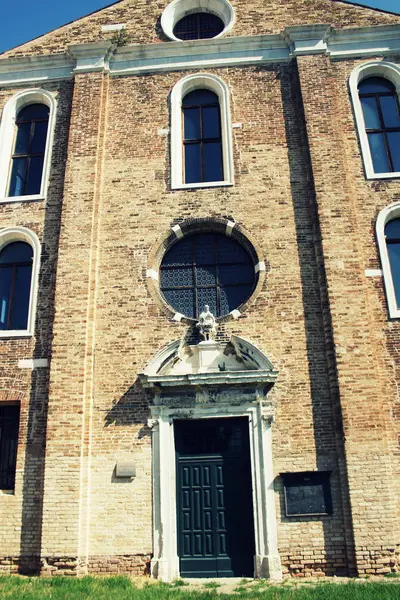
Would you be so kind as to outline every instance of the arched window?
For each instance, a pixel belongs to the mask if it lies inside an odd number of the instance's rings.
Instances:
[[[400,309],[400,218],[396,218],[386,222],[384,233],[386,242],[391,274],[396,302],[397,309]]]
[[[176,242],[166,253],[161,263],[160,272],[160,288],[166,302],[179,313],[191,318],[197,318],[207,304],[214,315],[218,317],[226,315],[246,302],[254,291],[258,279],[252,258],[248,252],[237,240],[219,233],[197,233],[188,236]]]
[[[363,112],[365,126],[372,160],[375,173],[400,172],[400,111],[399,102],[395,86],[391,81],[380,77],[370,77],[359,82],[358,90]]]
[[[7,245],[0,251],[0,330],[27,330],[30,301],[32,271],[33,249],[28,243],[17,241]]]
[[[33,89],[20,92],[11,97],[5,106],[2,114],[0,128],[0,201],[19,201],[40,200],[46,197],[50,168],[52,144],[55,123],[56,103],[54,96],[48,91],[40,89]]]
[[[374,61],[359,66],[353,70],[349,80],[349,84],[358,134],[366,177],[370,179],[379,179],[400,177],[400,109],[399,102],[400,76],[400,69],[398,65],[384,61]]]
[[[40,193],[45,152],[49,117],[49,107],[43,104],[30,104],[19,111],[16,121],[16,129],[14,146],[11,161],[10,180],[8,194],[11,197],[16,196],[35,195]]]
[[[36,308],[38,281],[41,249],[39,239],[35,233],[24,227],[15,227],[0,230],[0,337],[18,337],[29,336],[33,334]]]
[[[400,318],[400,202],[396,202],[385,208],[379,213],[376,224],[376,233],[380,257],[389,312],[391,318]]]
[[[205,74],[187,76],[178,82],[173,89],[171,95],[171,189],[224,186],[233,184],[233,167],[231,131],[228,88],[217,76]]]
[[[182,103],[184,159],[185,183],[206,182],[223,181],[223,163],[220,116],[220,110],[218,97],[212,90],[198,89],[184,96]]]

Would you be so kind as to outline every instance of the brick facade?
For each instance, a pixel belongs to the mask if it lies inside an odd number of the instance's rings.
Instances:
[[[225,321],[224,336],[239,335],[263,350],[280,374],[269,395],[277,406],[271,434],[279,552],[284,575],[362,575],[400,570],[400,416],[398,391],[400,322],[389,320],[382,278],[366,278],[364,269],[380,269],[374,229],[378,211],[400,198],[400,180],[366,180],[364,172],[347,84],[351,71],[371,58],[350,58],[334,61],[324,54],[296,55],[286,62],[150,72],[137,76],[112,76],[107,69],[76,73],[67,80],[0,88],[0,111],[18,90],[41,86],[57,98],[58,107],[47,201],[0,203],[0,228],[21,225],[38,234],[42,247],[35,335],[29,338],[1,339],[0,402],[20,402],[21,410],[15,491],[0,494],[0,572],[40,572],[44,574],[125,573],[148,574],[153,551],[152,498],[152,436],[149,424],[151,396],[138,379],[159,348],[188,335],[189,323],[172,321],[146,274],[173,225],[195,218],[235,221],[266,263],[266,276],[241,318]],[[230,90],[235,185],[229,187],[171,190],[169,136],[170,118],[169,95],[174,85],[188,73],[209,72],[223,80]],[[338,29],[380,25],[400,25],[400,17],[332,0],[277,2],[235,0],[236,20],[229,37],[276,34],[291,26],[326,23]],[[124,0],[1,55],[0,61],[64,53],[70,44],[90,44],[112,37],[100,31],[103,24],[126,23],[131,43],[167,44],[158,23],[164,3]],[[332,516],[285,517],[282,472],[316,471],[331,471]],[[136,463],[136,477],[128,482],[115,477],[115,463],[126,460]],[[21,369],[20,359],[48,358],[49,368]],[[387,59],[400,65],[400,55]]]

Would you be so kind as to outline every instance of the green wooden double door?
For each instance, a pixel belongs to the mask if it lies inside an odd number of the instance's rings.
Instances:
[[[231,577],[254,576],[254,532],[248,419],[244,418],[214,419],[175,421],[175,435],[177,470],[177,502],[178,552],[180,560],[180,572],[182,577]]]

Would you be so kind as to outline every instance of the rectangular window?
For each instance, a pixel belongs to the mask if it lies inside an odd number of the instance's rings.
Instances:
[[[15,476],[17,452],[20,406],[18,405],[0,405],[0,489],[5,490],[13,490],[15,486]]]
[[[299,516],[328,515],[332,514],[332,502],[330,484],[330,472],[303,472],[299,473],[282,473],[284,484],[285,504],[286,516]]]

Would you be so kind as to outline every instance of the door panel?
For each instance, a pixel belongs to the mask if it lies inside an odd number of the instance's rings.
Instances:
[[[176,421],[175,431],[177,454],[177,472],[178,548],[180,559],[181,576],[189,577],[218,577],[253,576],[254,537],[248,426],[248,420],[243,418],[234,419],[211,419],[195,421]]]

